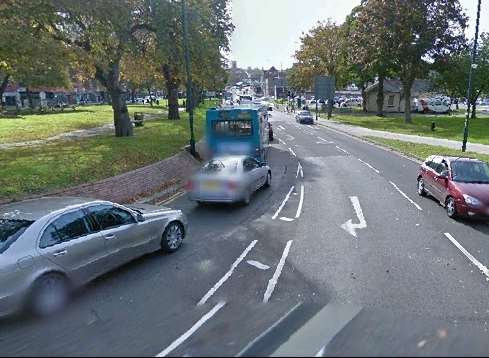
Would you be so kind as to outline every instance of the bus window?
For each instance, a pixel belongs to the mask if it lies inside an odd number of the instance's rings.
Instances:
[[[227,120],[223,121],[217,121],[213,122],[213,130],[216,135],[223,136],[237,136],[241,137],[246,136],[251,136],[253,133],[252,128],[252,124],[251,120]]]

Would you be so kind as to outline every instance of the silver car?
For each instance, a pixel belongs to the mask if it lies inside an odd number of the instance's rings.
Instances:
[[[248,156],[229,156],[225,157],[217,157],[207,162],[197,174],[193,176],[187,185],[190,199],[198,203],[207,202],[220,202],[225,203],[242,202],[249,204],[252,194],[257,190],[263,187],[267,187],[271,185],[272,176],[270,167],[265,163],[257,161],[255,158]]]
[[[160,207],[145,205],[125,206],[106,201],[67,197],[48,197],[19,202],[0,207],[0,315],[8,314],[20,309],[29,308],[34,314],[45,315],[58,310],[66,304],[72,290],[111,270],[140,256],[162,249],[167,252],[174,252],[179,248],[187,230],[187,221],[181,211]]]

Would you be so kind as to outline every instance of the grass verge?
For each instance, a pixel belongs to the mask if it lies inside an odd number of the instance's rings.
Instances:
[[[462,153],[460,150],[452,149],[440,146],[436,146],[407,142],[396,140],[373,137],[365,137],[370,141],[374,142],[420,160],[425,160],[428,156],[440,154],[445,155],[462,156],[462,155],[480,159],[489,163],[489,155],[471,152]]]
[[[347,124],[373,129],[398,133],[450,139],[461,141],[463,136],[464,120],[463,114],[456,114],[451,116],[443,115],[431,115],[413,114],[413,122],[409,124],[404,123],[403,114],[390,114],[385,117],[381,118],[374,115],[362,113],[336,114],[332,119]],[[470,142],[475,143],[489,144],[489,118],[487,115],[479,114],[479,118],[470,121]],[[431,124],[434,121],[436,125],[436,130],[431,132]]]
[[[0,151],[0,199],[18,199],[30,194],[36,194],[64,188],[113,176],[162,160],[178,152],[189,140],[189,130],[188,117],[186,113],[181,113],[181,120],[166,120],[148,122],[142,127],[135,128],[134,137],[117,138],[112,135],[105,135],[73,141],[59,141],[40,146],[15,148]],[[210,101],[196,110],[194,122],[196,139],[200,139],[204,133],[205,111],[211,105]]]

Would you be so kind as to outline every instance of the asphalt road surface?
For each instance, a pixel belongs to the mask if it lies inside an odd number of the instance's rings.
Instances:
[[[272,118],[276,139],[269,149],[268,159],[273,171],[272,187],[255,194],[249,206],[210,205],[198,207],[184,195],[165,205],[182,209],[189,217],[190,229],[185,243],[177,253],[170,255],[156,254],[144,257],[102,277],[82,290],[67,312],[46,320],[16,317],[0,320],[0,355],[27,356],[61,355],[90,356],[176,355],[180,356],[275,355],[487,355],[489,351],[489,304],[488,300],[489,228],[486,223],[450,220],[437,202],[416,195],[417,163],[389,151],[318,125],[298,125],[290,115],[274,111]]]

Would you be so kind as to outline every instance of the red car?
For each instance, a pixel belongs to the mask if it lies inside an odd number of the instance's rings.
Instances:
[[[420,167],[417,179],[417,191],[420,196],[425,196],[429,194],[439,201],[445,207],[449,217],[454,218],[458,216],[471,217],[489,218],[489,165],[482,161],[475,159],[464,157],[438,156],[429,156]]]

